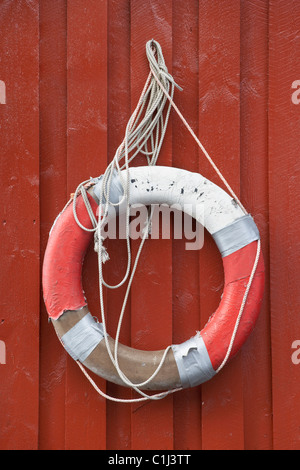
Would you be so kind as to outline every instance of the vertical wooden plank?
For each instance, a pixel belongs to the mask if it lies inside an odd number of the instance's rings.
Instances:
[[[292,361],[292,345],[295,340],[299,340],[299,308],[300,304],[299,289],[299,276],[298,262],[300,254],[299,233],[299,155],[300,126],[299,113],[299,106],[292,101],[292,85],[295,80],[299,80],[300,15],[299,2],[292,1],[272,0],[270,3],[269,29],[269,188],[270,220],[270,273],[272,365],[273,395],[273,423],[274,449],[299,449],[300,443],[299,366]]]
[[[77,185],[91,176],[96,176],[102,173],[106,166],[107,154],[107,0],[84,2],[77,0],[67,2],[67,50],[68,58],[67,81],[67,97],[68,101],[67,122],[67,188],[68,194],[74,191]],[[66,416],[66,429],[65,444],[67,449],[106,449],[106,405],[105,400],[97,395],[72,359],[68,356],[67,363]],[[99,311],[97,281],[98,277],[96,257],[92,246],[86,258],[83,276],[83,282],[90,310],[93,315],[98,315]],[[96,382],[105,390],[105,382],[100,379]]]
[[[17,450],[36,449],[38,444],[38,399],[39,371],[39,215],[39,108],[38,104],[39,92],[39,8],[38,1],[34,0],[30,2],[0,2],[0,49],[1,65],[0,78],[5,85],[6,91],[5,103],[0,104],[1,159],[0,157],[2,191],[0,243],[1,249],[1,296],[0,339],[5,346],[5,360],[0,365],[0,449]]]
[[[267,159],[268,145],[268,4],[267,0],[258,0],[254,2],[241,2],[241,194],[243,202],[254,218],[261,234],[262,248],[266,269],[266,276],[264,303],[255,329],[242,350],[244,395],[245,449],[272,449],[272,401],[269,305],[269,281],[268,212],[268,163]]]
[[[194,0],[183,2],[173,1],[173,75],[176,82],[183,88],[182,92],[176,91],[175,102],[193,129],[197,132],[198,128],[198,93],[199,89],[198,80],[198,1]],[[187,250],[185,245],[187,239],[173,240],[173,343],[178,344],[188,339],[200,330],[199,271],[199,251]],[[201,387],[196,387],[174,394],[174,449],[201,449]],[[179,118],[174,112],[173,121],[173,166],[197,172],[199,163],[199,154],[197,145]]]
[[[131,311],[132,347],[151,350],[162,349],[172,343],[172,245],[171,240],[149,240],[145,244],[132,288]],[[147,41],[153,38],[159,42],[162,48],[168,69],[172,72],[172,1],[147,0],[142,2],[138,0],[131,0],[131,104],[134,109],[149,72],[148,63],[145,53],[145,46]],[[151,401],[141,404],[133,405],[131,431],[133,449],[173,449],[173,397],[169,396],[161,401]],[[171,124],[171,118],[159,160],[159,165],[171,165],[172,161]],[[133,245],[133,256],[135,256],[138,240]]]
[[[240,69],[240,4],[234,0],[211,2],[204,0],[199,3],[199,135],[205,147],[236,193],[239,194],[240,174],[240,126],[239,113],[240,99],[239,95],[240,87],[239,77]],[[244,449],[243,398],[242,373],[239,355],[221,371],[219,375],[202,386],[202,441],[203,449]],[[200,300],[201,322],[203,327],[219,304],[223,288],[223,274],[221,258],[211,238],[206,235],[200,257]],[[222,187],[222,183],[200,152],[199,171],[217,184]]]
[[[50,230],[55,218],[67,201],[66,147],[67,79],[66,68],[67,64],[66,47],[67,12],[66,7],[66,0],[56,0],[50,3],[46,0],[41,0],[40,5],[40,184],[40,203],[41,259],[43,260]],[[40,399],[39,422],[39,450],[59,450],[64,449],[65,423],[65,381],[66,355],[59,342],[52,326],[48,321],[48,317],[43,300],[41,298],[41,342],[43,346],[40,352]]]
[[[130,2],[126,0],[109,0],[108,5],[108,164],[112,160],[118,147],[123,140],[127,123],[130,115]],[[107,401],[107,449],[130,449],[131,439],[131,405]],[[117,285],[123,278],[127,264],[127,250],[125,240],[106,240],[105,244],[110,256],[110,261],[104,265],[105,279],[111,285]],[[107,322],[109,334],[114,338],[126,289],[126,285],[107,292]],[[130,345],[131,338],[130,329],[130,297],[125,312],[120,338],[122,344]],[[118,398],[132,398],[130,389],[107,382],[107,393]]]

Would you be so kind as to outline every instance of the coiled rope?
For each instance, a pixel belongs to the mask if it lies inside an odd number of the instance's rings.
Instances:
[[[87,194],[87,187],[91,184],[91,180],[86,180],[77,187],[73,199],[73,214],[78,225],[84,230],[94,232],[95,249],[98,253],[99,287],[101,318],[106,346],[110,358],[124,384],[136,391],[143,398],[125,399],[119,399],[107,395],[97,386],[80,362],[76,362],[97,392],[105,398],[113,401],[130,403],[146,400],[157,400],[182,389],[179,388],[151,395],[145,393],[139,388],[148,384],[159,373],[171,346],[166,348],[155,371],[146,381],[139,383],[132,383],[120,368],[118,361],[118,350],[119,338],[126,305],[130,289],[144,243],[147,237],[152,214],[150,213],[146,222],[142,239],[130,275],[131,257],[129,230],[129,218],[130,214],[129,197],[130,184],[129,175],[129,164],[139,153],[146,157],[148,165],[155,165],[157,161],[164,138],[169,118],[171,107],[173,107],[232,196],[246,214],[246,210],[210,156],[173,101],[174,86],[181,90],[168,70],[165,63],[161,48],[158,42],[151,40],[146,43],[146,53],[149,63],[150,71],[136,107],[126,126],[124,139],[118,148],[112,161],[108,166],[103,176],[99,205],[99,216],[97,221],[89,202]],[[127,268],[123,278],[117,285],[108,285],[103,278],[102,264],[109,258],[103,243],[102,229],[106,226],[109,205],[117,206],[126,201],[126,226]],[[112,351],[108,341],[103,295],[103,286],[112,289],[120,288],[128,279],[128,284],[120,314],[116,333],[114,351]],[[223,368],[229,358],[248,295],[256,270],[260,253],[260,241],[258,241],[256,257],[239,312],[229,346],[225,357],[217,372]],[[78,219],[76,211],[76,199],[80,193],[82,196],[94,228],[88,228],[82,225]],[[117,172],[123,189],[123,198],[116,204],[109,199],[112,178],[115,171]],[[164,117],[164,110],[168,100],[168,106]],[[120,172],[125,169],[125,179]]]

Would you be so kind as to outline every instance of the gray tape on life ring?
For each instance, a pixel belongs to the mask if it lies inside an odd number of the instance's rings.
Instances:
[[[110,202],[114,204],[118,204],[123,197],[124,193],[120,178],[116,170],[114,168],[113,173],[111,180],[109,198]],[[103,181],[103,175],[102,175],[98,178],[94,179],[95,184],[93,190],[94,193],[98,200],[97,203],[99,203],[102,189]],[[105,201],[105,197],[103,194],[103,200],[102,202],[104,205]],[[117,211],[117,206],[116,209]]]
[[[66,350],[74,360],[84,361],[101,341],[104,337],[103,328],[103,324],[96,322],[90,313],[88,313],[66,333],[60,338]]]
[[[251,215],[248,214],[242,217],[218,231],[212,234],[222,256],[223,257],[235,252],[252,242],[260,239],[259,231]]]
[[[172,348],[183,388],[194,387],[211,379],[216,373],[212,365],[203,339],[198,332],[197,335],[178,345],[172,345]]]

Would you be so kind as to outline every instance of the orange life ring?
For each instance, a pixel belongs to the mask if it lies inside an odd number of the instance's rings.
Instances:
[[[146,205],[166,203],[170,205],[175,201],[184,209],[186,203],[192,206],[192,216],[197,205],[202,203],[203,209],[200,221],[214,238],[223,258],[224,274],[224,290],[219,306],[201,332],[179,345],[174,345],[169,349],[164,362],[156,376],[141,389],[156,390],[169,390],[196,386],[212,378],[221,366],[229,349],[236,323],[251,275],[251,285],[228,358],[229,361],[239,350],[254,327],[260,310],[264,288],[264,266],[262,254],[257,257],[257,247],[259,242],[259,232],[251,216],[245,213],[226,192],[199,174],[175,168],[146,166],[142,167],[130,168],[130,204],[138,202]],[[45,254],[43,268],[43,290],[46,307],[56,332],[70,355],[98,375],[112,382],[124,385],[108,354],[103,336],[102,324],[94,320],[89,311],[82,287],[82,265],[87,248],[92,238],[92,233],[82,230],[74,218],[71,204],[57,218],[51,230]],[[164,351],[141,351],[119,344],[119,365],[131,382],[140,384],[147,381],[160,362]],[[94,180],[89,192],[89,201],[96,216],[102,182],[100,178]],[[76,202],[78,219],[84,226],[93,228],[82,197],[78,196]],[[115,196],[121,195],[121,188],[116,174],[114,184]],[[109,336],[109,343],[113,349],[114,340]],[[255,273],[252,269],[256,261]]]

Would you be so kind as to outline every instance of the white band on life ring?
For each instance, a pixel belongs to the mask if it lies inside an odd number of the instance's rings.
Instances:
[[[207,229],[212,235],[245,215],[243,211],[229,195],[221,188],[198,173],[193,173],[186,170],[169,167],[163,167],[149,166],[147,167],[132,167],[129,171],[130,179],[129,202],[131,206],[137,204],[149,205],[156,204],[166,204],[170,206],[176,205],[184,211],[190,211],[189,215],[193,217]],[[110,195],[111,200],[118,202],[123,199],[123,190],[117,173],[112,177]],[[103,181],[102,177],[94,179],[95,184],[93,191],[99,201],[102,188]],[[126,202],[124,201],[118,208],[119,214],[124,213],[126,209]],[[121,177],[126,181],[126,173],[124,169],[121,173]],[[114,212],[108,211],[108,218],[114,216]],[[197,211],[197,206],[201,207],[202,211]]]

